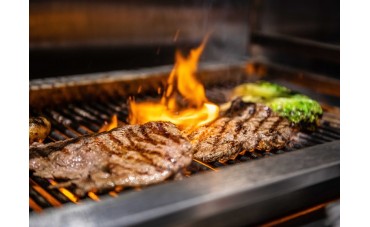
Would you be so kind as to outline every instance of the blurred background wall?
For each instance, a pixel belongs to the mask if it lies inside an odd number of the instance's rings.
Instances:
[[[229,0],[155,1],[143,0],[139,1],[99,0],[31,0],[29,9],[30,79],[54,76],[148,67],[173,64],[175,49],[186,51],[198,45],[206,34],[212,32],[201,61],[219,61],[225,63],[250,57],[269,59],[279,63],[305,68],[339,77],[339,2],[332,0],[321,1],[265,0]]]

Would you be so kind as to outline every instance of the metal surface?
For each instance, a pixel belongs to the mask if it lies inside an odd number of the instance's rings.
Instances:
[[[94,225],[119,226],[130,223],[136,224],[171,225],[222,224],[234,225],[262,222],[288,213],[297,209],[339,196],[339,171],[334,178],[326,178],[326,174],[339,166],[339,150],[340,126],[338,109],[339,101],[339,81],[267,63],[250,61],[226,65],[203,64],[199,73],[200,78],[207,88],[207,96],[218,104],[228,99],[224,92],[241,82],[263,79],[279,83],[301,92],[321,101],[325,110],[321,125],[315,133],[299,132],[298,137],[302,144],[283,150],[268,152],[248,152],[224,163],[216,162],[207,164],[194,162],[187,170],[189,179],[173,182],[165,182],[161,185],[141,189],[125,188],[118,188],[99,194],[91,192],[84,198],[77,198],[71,190],[66,188],[50,189],[49,185],[53,182],[30,175],[30,220],[32,225],[41,226],[52,220],[64,226],[70,224],[78,226],[78,222]],[[32,114],[44,113],[51,121],[53,129],[46,142],[62,140],[96,132],[105,122],[109,121],[112,115],[116,114],[120,123],[125,123],[127,115],[127,98],[130,94],[143,99],[158,96],[157,88],[163,86],[171,67],[166,66],[157,68],[129,71],[110,72],[79,76],[64,77],[30,81],[30,109]],[[260,183],[266,181],[271,187],[259,191]],[[338,156],[338,164],[334,167],[329,163]],[[273,193],[269,190],[276,185],[281,192]],[[254,196],[260,196],[264,199],[255,203]],[[275,204],[285,204],[277,209],[271,209]],[[90,212],[101,219],[88,218]],[[290,156],[297,151],[301,156]],[[184,215],[189,216],[191,220],[183,219]],[[248,189],[242,186],[247,181]],[[259,173],[262,179],[255,179]],[[236,214],[240,214],[237,218],[231,219]],[[284,187],[286,183],[292,190]],[[305,181],[311,177],[314,181]],[[299,185],[289,183],[291,180]],[[68,217],[71,212],[77,213]],[[200,189],[194,189],[198,184]],[[323,86],[317,87],[318,82]],[[215,173],[211,170],[220,170]],[[229,175],[224,175],[225,170]],[[261,164],[249,164],[257,162]]]
[[[305,39],[288,36],[272,34],[268,35],[260,32],[251,33],[251,42],[255,44],[261,45],[267,48],[273,48],[280,53],[284,52],[290,54],[295,54],[313,58],[321,58],[325,60],[337,63],[341,62],[340,61],[340,49],[338,45],[329,44]]]
[[[151,187],[143,191],[126,193],[114,199],[108,198],[98,203],[87,202],[82,206],[67,206],[54,210],[46,211],[38,215],[30,215],[30,226],[50,226],[50,222],[58,226],[116,226],[139,225],[162,226],[194,226],[206,219],[208,224],[219,226],[229,223],[236,224],[251,224],[260,222],[261,218],[265,219],[274,218],[270,216],[280,215],[297,208],[296,196],[284,197],[284,195],[292,194],[306,188],[310,187],[339,178],[340,145],[339,141],[327,143],[273,157],[224,168],[220,171],[201,174],[181,181],[168,183]],[[236,210],[245,210],[257,204],[264,204],[256,209],[250,210],[237,218],[235,218],[233,223],[227,218],[232,218],[231,211]],[[313,198],[320,195],[302,194],[301,199]],[[224,221],[220,222],[219,218],[209,219],[208,218],[222,215]],[[275,203],[277,198],[284,198],[279,205]],[[326,193],[323,191],[321,196]]]
[[[121,98],[126,98],[131,95],[140,95],[139,93],[153,96],[158,95],[158,87],[162,89],[173,66],[162,66],[145,69],[124,71],[117,71],[80,75],[73,75],[69,76],[44,79],[30,80],[30,86],[29,103],[31,109],[40,108],[47,106],[54,106],[77,101],[98,100],[104,100],[108,97]],[[308,95],[314,95],[319,96],[319,99],[336,98],[339,104],[339,80],[328,78],[321,75],[317,75],[292,68],[261,61],[256,61],[252,59],[247,59],[228,64],[216,63],[206,63],[200,64],[198,77],[207,89],[217,86],[223,86],[227,85],[232,86],[247,81],[254,81],[259,79],[270,80],[278,80],[281,82],[288,82],[288,84]],[[321,87],[316,85],[321,83]]]
[[[215,171],[223,167],[239,163],[248,162],[257,159],[269,157],[282,154],[286,152],[293,151],[303,147],[307,147],[340,139],[339,130],[339,120],[333,114],[325,113],[321,120],[321,124],[315,132],[300,132],[291,140],[296,142],[282,150],[275,150],[268,152],[261,151],[243,152],[226,162],[214,162],[206,164],[194,159],[192,163],[184,172],[185,176],[190,177],[196,174],[199,174],[204,171],[211,170]],[[91,108],[87,109],[85,105],[80,105],[78,111],[91,111],[97,114],[96,119],[92,116],[83,118],[73,111],[78,107],[70,104],[68,110],[64,109],[45,110],[45,112],[53,124],[53,130],[47,141],[57,141],[72,137],[76,137],[98,131],[98,127],[94,128],[94,121],[91,119],[100,120],[99,116],[101,108],[94,109],[103,104],[106,109],[110,109],[121,112],[118,119],[124,122],[128,114],[117,106],[125,106],[125,104],[115,103],[108,103],[108,106],[101,103],[84,103]],[[115,197],[134,189],[129,187],[125,188],[119,187],[110,191],[100,192],[97,194],[90,192],[87,197],[79,197],[74,194],[73,188],[65,188],[53,189],[49,188],[50,184],[56,184],[57,179],[52,181],[34,176],[30,171],[30,212],[34,211],[37,212],[54,207],[58,207],[69,202],[83,202],[90,199],[95,200],[100,200],[100,196],[109,194],[110,196]],[[108,115],[114,114],[108,111]]]

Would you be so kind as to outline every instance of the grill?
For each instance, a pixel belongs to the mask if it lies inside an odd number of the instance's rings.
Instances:
[[[129,188],[117,187],[113,190],[101,192],[90,192],[84,197],[77,197],[72,188],[50,188],[56,181],[39,178],[30,173],[29,182],[30,226],[47,226],[54,222],[61,226],[69,225],[106,226],[139,225],[147,224],[156,225],[188,225],[209,224],[220,225],[261,224],[318,204],[339,199],[339,151],[340,129],[339,106],[339,81],[262,61],[247,60],[228,64],[202,64],[198,77],[206,87],[208,99],[219,104],[224,103],[229,91],[238,84],[262,79],[278,83],[300,92],[320,101],[324,109],[320,127],[314,132],[299,132],[289,148],[267,152],[245,152],[226,162],[203,163],[195,159],[184,172],[184,180],[171,179],[158,185],[139,188]],[[97,132],[115,114],[120,124],[125,124],[128,113],[127,100],[132,95],[142,100],[159,96],[158,88],[163,88],[171,66],[160,67],[130,71],[119,71],[86,75],[30,80],[30,116],[46,115],[52,124],[52,131],[44,143],[63,140]]]

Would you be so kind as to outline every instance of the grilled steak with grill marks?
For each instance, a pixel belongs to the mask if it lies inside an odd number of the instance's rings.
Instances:
[[[287,119],[280,117],[269,108],[262,104],[246,103],[239,99],[235,99],[226,113],[215,121],[208,125],[200,127],[188,136],[194,147],[194,158],[206,162],[221,161],[225,161],[235,156],[242,151],[249,151],[260,150],[269,151],[273,149],[280,149],[286,146],[294,130]]]
[[[31,146],[30,153],[29,168],[35,171],[35,175],[46,178],[61,178],[69,180],[64,185],[73,185],[77,188],[75,193],[82,195],[91,190],[99,190],[112,188],[117,185],[124,186],[140,186],[152,184],[160,182],[178,173],[180,169],[189,165],[192,159],[192,147],[188,140],[181,135],[181,133],[174,124],[165,122],[150,122],[142,125],[129,125],[106,132],[50,144]]]

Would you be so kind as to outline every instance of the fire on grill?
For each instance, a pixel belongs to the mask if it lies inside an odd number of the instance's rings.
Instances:
[[[120,152],[118,141],[111,142],[104,139],[121,131],[134,131],[117,138],[127,142],[125,137],[131,135],[133,142],[140,144],[140,149],[147,145],[153,147],[163,147],[162,143],[153,144],[158,140],[170,144],[169,148],[174,148],[179,145],[170,138],[172,137],[150,134],[151,141],[146,141],[145,133],[156,128],[142,127],[148,124],[128,126],[129,108],[126,104],[129,96],[133,96],[138,90],[142,90],[135,100],[137,104],[144,103],[148,100],[153,100],[153,94],[157,94],[158,87],[168,80],[166,72],[160,74],[159,80],[153,76],[146,78],[138,83],[131,79],[123,84],[128,83],[133,86],[132,93],[117,96],[123,86],[119,86],[120,80],[116,81],[100,94],[108,93],[113,86],[116,94],[100,100],[96,98],[91,101],[85,98],[79,100],[78,83],[70,88],[62,86],[60,92],[54,92],[59,89],[54,85],[48,94],[48,89],[39,89],[33,83],[31,91],[32,116],[44,115],[52,124],[51,132],[43,144],[34,144],[30,150],[30,157],[37,157],[44,172],[40,169],[36,171],[30,171],[30,211],[40,211],[49,207],[58,207],[65,203],[79,203],[86,200],[101,200],[104,195],[113,197],[122,196],[127,191],[145,189],[134,184],[122,183],[122,174],[127,176],[128,172],[140,178],[130,180],[139,182],[142,187],[149,183],[177,180],[181,174],[187,177],[206,171],[213,171],[228,165],[271,156],[339,139],[339,119],[336,113],[336,108],[323,104],[324,112],[316,131],[310,132],[301,131],[299,132],[269,108],[260,103],[250,103],[237,99],[227,105],[222,105],[230,101],[229,95],[235,87],[246,82],[253,82],[253,73],[264,71],[272,76],[263,79],[274,81],[274,69],[262,64],[247,62],[236,66],[203,68],[197,74],[199,81],[206,85],[206,92],[209,102],[215,103],[220,107],[219,116],[210,123],[191,130],[190,135],[181,133],[182,144],[192,144],[192,148],[196,146],[204,147],[202,154],[193,150],[194,156],[190,164],[182,156],[177,159],[181,163],[174,163],[169,159],[178,153],[166,157],[155,154],[148,155],[159,161],[155,166],[146,161],[143,165],[136,165],[138,161],[143,162],[142,155],[138,150],[133,149],[125,156],[130,158],[126,160],[121,158],[123,154],[113,154],[106,144],[117,147]],[[83,170],[79,179],[74,175],[55,177],[59,174],[66,174],[62,171],[65,159],[56,157],[66,157],[71,151],[71,166],[85,152],[93,146],[99,147],[103,151],[93,158],[103,157],[97,165]],[[153,176],[161,176],[151,181],[142,180],[145,175],[139,174],[143,168],[154,169]],[[69,97],[65,94],[74,96],[75,101],[64,101],[64,105],[41,102],[42,98],[47,97],[56,102]],[[122,169],[122,165],[132,165],[133,169],[120,172],[110,173],[114,168],[101,167],[110,162],[117,169]],[[279,82],[284,74],[294,79],[295,75],[286,71],[282,73],[278,70]],[[93,86],[94,89],[83,89],[88,96],[99,95],[96,91],[89,93],[98,87]],[[77,153],[75,148],[80,144],[84,144],[84,149],[79,149],[82,153]],[[170,168],[165,170],[156,167],[168,163]],[[234,140],[234,136],[239,139],[243,139],[243,134],[248,137],[248,143],[243,140]],[[327,89],[331,87],[331,83],[325,80],[320,82],[326,85]],[[237,130],[240,134],[234,134],[227,130]],[[153,69],[149,75],[159,75]],[[152,126],[159,127],[155,122],[149,122]],[[202,136],[202,139],[196,140],[190,138]],[[97,89],[102,89],[105,85],[101,83]],[[105,159],[111,154],[116,158]],[[153,89],[152,94],[146,85]],[[157,99],[160,105],[162,96]],[[298,139],[300,143],[291,143]],[[59,163],[54,167],[51,163]],[[99,192],[98,187],[105,190]],[[245,122],[240,126],[240,120]],[[213,148],[218,152],[211,152]],[[51,177],[52,172],[57,175]],[[38,104],[47,104],[39,107]],[[199,146],[195,143],[200,140]],[[257,130],[252,134],[253,128]]]
[[[266,21],[264,10],[274,11],[283,8],[283,16],[293,3],[268,6],[266,2],[233,1],[208,3],[202,7],[203,3],[157,3],[149,1],[143,4],[111,2],[107,3],[57,3],[36,2],[32,5],[30,27],[30,125],[29,196],[30,226],[77,226],[83,225],[106,226],[184,226],[222,225],[227,226],[254,226],[271,223],[301,214],[315,207],[324,207],[329,202],[338,199],[340,126],[339,121],[339,82],[328,76],[337,70],[339,48],[305,40],[306,35],[313,38],[327,30],[325,26],[313,34],[310,21],[285,20],[272,16]],[[212,38],[200,41],[206,30],[213,30]],[[189,51],[175,51],[179,47],[193,49]],[[277,22],[283,32],[273,29]],[[329,11],[320,10],[326,19]]]
[[[148,102],[138,103],[133,100],[130,103],[130,111],[129,122],[132,124],[139,124],[151,121],[156,121],[160,120],[174,122],[180,129],[190,131],[195,129],[212,121],[218,117],[219,107],[207,100],[205,90],[202,84],[197,80],[196,75],[198,61],[205,46],[208,38],[206,37],[198,48],[191,50],[189,55],[186,59],[180,52],[176,52],[176,63],[167,81],[167,87],[160,102]]]
[[[207,42],[207,38],[186,56],[178,51],[176,55],[176,62],[171,71],[167,69],[159,73],[152,69],[147,72],[139,71],[136,76],[119,75],[95,77],[60,78],[32,82],[30,89],[31,120],[40,116],[43,124],[33,125],[32,132],[37,132],[37,136],[30,133],[30,143],[35,142],[30,147],[29,167],[30,171],[30,211],[38,212],[50,207],[59,207],[66,203],[74,203],[79,204],[86,200],[100,201],[105,196],[116,197],[130,191],[148,191],[147,186],[165,182],[178,183],[185,182],[177,179],[184,179],[199,173],[216,171],[225,166],[276,155],[334,141],[339,139],[339,121],[338,108],[330,105],[330,99],[319,100],[322,105],[302,94],[291,91],[287,87],[301,85],[301,75],[294,71],[286,71],[261,63],[250,61],[229,65],[205,67],[198,71],[198,61]],[[312,84],[319,83],[324,84],[316,91],[325,95],[315,97],[338,96],[336,83],[330,80],[308,75],[304,85],[312,88]],[[253,171],[258,168],[254,167],[241,173],[252,174],[249,182],[254,182]],[[269,168],[281,165],[278,162],[263,164]],[[329,150],[338,151],[337,147],[329,143]],[[294,159],[287,166],[295,168]],[[260,169],[255,174],[260,178]],[[288,84],[285,88],[277,84]],[[233,180],[238,183],[240,176]],[[308,159],[316,161],[316,157]]]
[[[192,50],[187,58],[176,52],[176,63],[168,78],[166,88],[159,102],[137,102],[132,98],[130,102],[130,113],[128,120],[132,126],[124,126],[112,131],[117,125],[117,118],[114,114],[111,122],[100,128],[99,132],[107,132],[44,145],[36,143],[30,147],[30,170],[35,171],[34,175],[50,179],[66,179],[64,183],[54,185],[53,187],[75,186],[77,195],[83,196],[90,191],[100,191],[118,186],[131,187],[148,185],[161,182],[180,173],[181,169],[185,168],[190,164],[194,153],[195,159],[205,162],[224,161],[234,159],[240,153],[251,152],[255,150],[268,151],[275,149],[283,149],[292,136],[294,131],[293,127],[288,120],[275,113],[268,107],[263,104],[244,102],[240,99],[234,100],[229,108],[219,116],[219,106],[207,100],[204,86],[196,79],[197,65],[198,61],[207,41],[207,36],[200,46]]]

